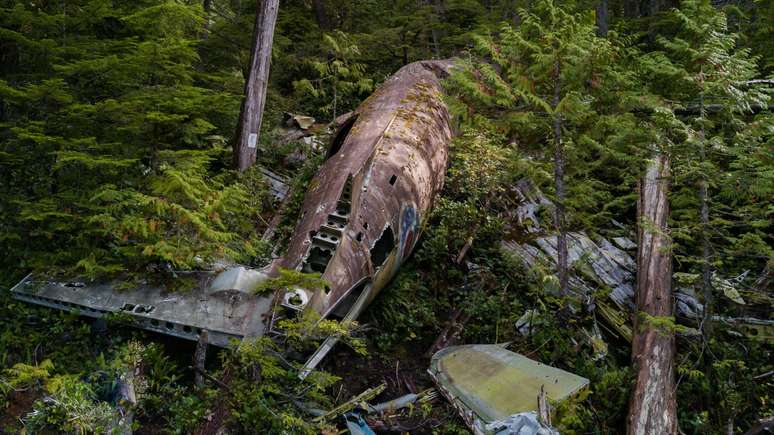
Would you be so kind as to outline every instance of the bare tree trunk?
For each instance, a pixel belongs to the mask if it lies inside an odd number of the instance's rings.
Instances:
[[[675,341],[672,329],[655,326],[649,317],[672,317],[671,268],[671,241],[667,233],[667,221],[669,214],[668,193],[669,159],[664,155],[658,155],[650,163],[640,188],[638,207],[639,224],[638,229],[637,283],[636,302],[637,314],[634,319],[633,362],[636,373],[636,380],[630,402],[627,429],[628,435],[673,434],[677,433],[674,368]]]
[[[432,34],[434,49],[435,57],[439,59],[441,58],[440,45],[440,37],[442,36],[440,31],[433,26],[432,30]],[[434,0],[434,7],[437,17],[439,23],[443,23],[445,20],[445,12],[444,7],[441,0]]]
[[[706,321],[711,317],[713,300],[710,263],[711,257],[711,247],[708,233],[709,227],[708,181],[703,174],[699,184],[700,218],[700,226],[702,246],[702,291],[704,299],[704,324],[705,332],[709,332],[711,322]],[[704,121],[704,115],[705,111],[704,104],[703,95],[701,96],[699,108],[700,112],[699,155],[701,161],[706,160],[705,141],[706,135]]]
[[[556,194],[554,223],[557,236],[557,270],[561,294],[568,295],[568,268],[567,235],[565,225],[565,199],[566,195],[564,181],[565,160],[562,138],[562,118],[560,114],[555,112],[553,116],[554,150],[554,179]],[[558,58],[555,62],[554,79],[554,92],[552,104],[552,108],[556,110],[560,102],[561,94],[561,66]]]
[[[659,0],[648,0],[648,14],[649,16],[653,16],[657,14],[659,12],[660,8],[660,4]]]
[[[212,0],[203,0],[203,5],[204,19],[203,26],[201,38],[204,39],[208,39],[209,35],[210,16]]]
[[[457,343],[465,326],[470,319],[470,314],[463,312],[462,308],[455,310],[446,326],[428,350],[426,351],[425,356],[429,357],[433,355],[439,350]]]
[[[315,12],[316,20],[320,29],[325,30],[323,31],[330,29],[330,21],[326,12],[324,2],[323,0],[313,0],[313,5]]]
[[[596,7],[596,14],[597,36],[606,37],[609,29],[608,12],[608,0],[598,0]]]
[[[640,0],[624,0],[624,16],[627,18],[640,18]]]
[[[233,147],[234,161],[235,168],[241,172],[252,166],[256,162],[257,147],[262,121],[269,75],[273,36],[279,5],[279,0],[263,0],[259,3],[256,17],[250,67],[245,86],[245,94],[242,104],[237,132]]]

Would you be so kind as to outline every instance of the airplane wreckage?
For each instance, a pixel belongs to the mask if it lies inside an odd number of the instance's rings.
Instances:
[[[11,289],[14,297],[26,302],[69,311],[96,318],[112,313],[122,313],[131,317],[136,325],[144,329],[195,341],[206,329],[209,345],[228,346],[231,340],[264,335],[271,330],[279,307],[294,311],[311,310],[323,318],[356,319],[391,279],[416,245],[422,222],[443,185],[449,143],[452,137],[449,112],[442,98],[441,79],[454,64],[450,61],[424,61],[405,66],[385,82],[342,123],[334,137],[322,165],[308,186],[298,222],[285,254],[259,270],[236,266],[220,271],[202,271],[186,273],[195,285],[185,291],[168,292],[165,288],[144,283],[129,291],[122,281],[89,282],[85,280],[53,281],[42,275],[31,274]],[[278,276],[281,269],[319,273],[327,285],[316,291],[300,288],[268,294],[255,294],[254,290],[263,282]],[[335,342],[332,338],[308,362],[305,373],[314,367]],[[272,176],[267,180],[274,193],[282,192],[281,181]]]
[[[453,136],[449,113],[442,97],[441,79],[453,68],[453,61],[420,61],[401,68],[345,119],[340,122],[321,167],[308,186],[298,222],[283,255],[259,270],[238,265],[215,271],[181,272],[194,284],[185,291],[172,292],[146,281],[129,290],[123,281],[55,280],[43,274],[30,274],[10,290],[16,299],[95,318],[117,313],[129,316],[134,326],[169,335],[223,347],[238,339],[268,335],[285,309],[294,312],[311,311],[323,318],[336,318],[346,322],[355,320],[386,285],[413,251],[433,201],[442,188],[447,165],[448,146]],[[440,392],[448,399],[475,433],[557,433],[546,426],[540,398],[562,401],[586,386],[589,381],[493,345],[447,347],[434,354],[429,372]],[[599,286],[613,289],[607,301],[596,301],[601,317],[624,339],[632,338],[626,319],[633,305],[634,260],[626,253],[634,244],[624,238],[593,241],[584,233],[571,233],[569,246],[571,263],[586,262],[571,279],[571,287],[581,300]],[[503,241],[503,249],[522,259],[526,266],[550,265],[555,257],[554,238],[542,235],[537,210],[553,204],[525,180],[513,188],[514,207],[507,218],[535,236],[530,242]],[[279,276],[281,269],[319,273],[327,286],[314,290],[297,287],[268,294],[254,292],[263,282]],[[337,337],[329,337],[307,360],[299,374],[303,379],[317,366],[336,343]],[[700,303],[689,293],[676,293],[678,312],[695,319],[702,313]],[[289,189],[280,177],[263,170],[270,191],[281,199]],[[772,340],[773,321],[762,325],[731,319],[759,332],[757,339]],[[528,312],[514,325],[523,333],[536,325],[535,313]],[[421,397],[399,398],[384,406],[404,405]],[[356,434],[360,417],[346,423]]]

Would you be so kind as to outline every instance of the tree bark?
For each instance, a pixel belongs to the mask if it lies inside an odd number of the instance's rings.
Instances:
[[[330,21],[327,14],[323,0],[313,0],[313,5],[315,12],[316,20],[320,29],[324,31],[330,29]]]
[[[554,147],[554,179],[556,195],[554,219],[555,230],[557,234],[557,271],[561,295],[568,295],[568,268],[567,235],[565,225],[565,199],[566,195],[564,181],[565,162],[562,135],[563,120],[561,116],[556,110],[559,104],[561,96],[561,65],[558,58],[555,62],[554,75],[554,92],[552,106],[554,110],[553,119]]]
[[[208,39],[209,35],[209,29],[211,8],[212,0],[203,0],[203,5],[204,19],[202,32],[201,39]]]
[[[627,18],[640,18],[640,0],[624,0],[624,16]]]
[[[245,94],[242,104],[236,136],[233,147],[234,161],[235,168],[241,172],[252,166],[256,160],[258,139],[259,139],[266,96],[269,74],[273,36],[279,5],[279,0],[263,0],[259,3],[256,17],[250,67],[245,85]]]
[[[703,173],[699,182],[700,220],[700,225],[702,248],[702,291],[704,299],[704,323],[705,333],[709,332],[711,322],[706,321],[711,317],[713,300],[710,263],[711,259],[711,248],[708,231],[709,231],[709,222],[708,181]],[[700,99],[700,122],[701,124],[699,134],[699,157],[702,162],[706,160],[705,140],[706,136],[704,121],[705,117],[703,94]]]
[[[650,163],[640,188],[638,206],[639,225],[638,230],[637,284],[636,301],[637,314],[634,319],[633,362],[636,373],[636,380],[631,398],[626,431],[630,435],[663,434],[677,434],[674,368],[674,355],[675,349],[674,332],[670,329],[654,325],[647,317],[669,318],[673,315],[671,285],[671,241],[667,233],[667,221],[669,214],[668,193],[669,159],[664,155],[658,155]]]
[[[660,8],[660,4],[659,0],[648,0],[648,14],[649,16],[653,16],[657,14],[659,12]]]
[[[608,0],[598,0],[596,7],[596,14],[597,36],[602,37],[606,37],[609,29],[608,12]]]

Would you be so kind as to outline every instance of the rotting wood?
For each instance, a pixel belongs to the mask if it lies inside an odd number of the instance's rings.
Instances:
[[[672,268],[671,241],[668,234],[667,222],[669,215],[668,191],[669,161],[667,156],[660,154],[651,161],[641,185],[638,204],[638,242],[636,307],[637,311],[634,321],[633,352],[633,363],[636,373],[636,381],[632,392],[627,423],[627,433],[631,435],[662,434],[677,434],[674,364],[675,343],[673,331],[666,328],[660,328],[653,324],[652,318],[673,319],[672,307],[671,276]]]

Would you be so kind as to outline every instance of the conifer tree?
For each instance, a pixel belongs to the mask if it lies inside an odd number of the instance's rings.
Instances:
[[[238,98],[232,93],[198,86],[196,39],[201,31],[200,8],[171,1],[153,1],[112,8],[109,1],[69,2],[66,18],[57,4],[40,7],[17,4],[9,14],[2,14],[4,34],[30,47],[29,57],[21,57],[19,63],[0,82],[0,95],[6,108],[3,121],[8,127],[0,144],[1,250],[13,254],[3,257],[4,267],[27,268],[74,267],[89,275],[150,267],[163,269],[201,267],[210,259],[232,256],[248,261],[259,246],[250,223],[261,209],[259,189],[209,171],[224,152],[220,138],[234,123]],[[50,32],[60,32],[62,19],[70,30],[66,40],[49,38]],[[253,211],[244,210],[245,201],[253,204]]]
[[[463,99],[473,105],[482,114],[498,112],[508,124],[507,129],[518,135],[534,134],[545,135],[551,144],[553,156],[551,160],[555,206],[554,213],[554,227],[557,237],[557,271],[560,291],[564,295],[569,294],[568,283],[567,225],[566,208],[568,200],[566,182],[568,147],[577,147],[579,142],[593,142],[587,130],[594,115],[592,82],[604,73],[606,62],[614,53],[609,41],[596,37],[593,16],[587,13],[572,13],[556,6],[551,0],[544,0],[536,3],[531,10],[520,10],[521,24],[516,30],[508,24],[501,26],[499,38],[475,37],[477,48],[493,62],[475,62],[467,64],[465,72],[452,78]]]
[[[704,299],[706,319],[713,310],[712,269],[721,264],[712,241],[722,229],[724,219],[712,218],[713,196],[722,185],[718,181],[723,170],[729,164],[728,151],[734,149],[734,134],[741,124],[744,114],[750,113],[753,106],[765,106],[769,99],[763,88],[747,83],[757,77],[757,59],[751,56],[749,49],[737,47],[738,35],[729,32],[725,14],[713,7],[708,1],[684,1],[679,9],[673,9],[671,16],[680,31],[671,37],[659,37],[658,42],[664,51],[651,54],[649,58],[658,59],[658,69],[651,69],[657,82],[664,85],[654,91],[673,102],[673,106],[678,112],[687,114],[684,119],[690,129],[688,137],[679,153],[682,157],[677,170],[685,188],[694,183],[695,200],[677,198],[678,201],[698,202],[696,212],[676,216],[694,231],[680,231],[677,235],[690,245],[694,234],[699,239],[700,255],[698,261],[686,253],[683,258],[700,266],[700,285]],[[678,194],[684,196],[687,192]]]
[[[373,81],[366,77],[365,65],[358,61],[360,54],[359,49],[345,33],[338,31],[332,34],[323,34],[323,48],[328,52],[325,59],[313,59],[309,61],[318,76],[316,79],[303,79],[292,83],[298,96],[310,96],[316,109],[314,113],[319,113],[334,120],[338,115],[348,110],[353,110],[356,102],[373,88]]]

